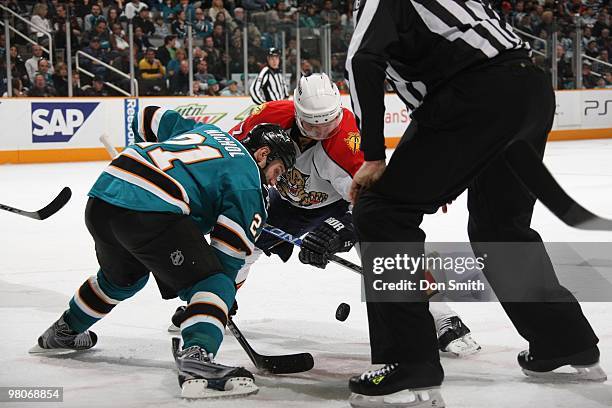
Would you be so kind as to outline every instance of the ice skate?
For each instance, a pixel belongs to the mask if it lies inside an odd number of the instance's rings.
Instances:
[[[182,398],[197,399],[209,399],[241,397],[257,393],[259,389],[255,384],[253,375],[243,367],[231,367],[218,364],[213,362],[210,354],[204,349],[198,346],[193,346],[179,351],[180,338],[173,338],[173,353],[178,369],[178,379],[182,390],[181,394]]]
[[[557,381],[588,381],[603,382],[607,380],[607,375],[599,365],[599,350],[596,346],[592,348],[569,356],[549,359],[540,359],[533,355],[527,350],[522,351],[517,357],[518,362],[521,367],[524,374],[531,378],[542,380]],[[557,372],[556,370],[565,366],[570,366],[573,372]]]
[[[355,408],[415,408],[440,408],[445,406],[439,387],[443,378],[443,372],[439,363],[434,364],[430,363],[397,364],[388,364],[377,370],[367,371],[359,376],[352,377],[349,382],[349,387],[352,393],[349,399],[350,405]]]
[[[97,343],[97,335],[91,331],[86,331],[82,333],[78,333],[70,329],[64,319],[64,314],[38,338],[38,344],[33,347],[28,351],[31,353],[48,353],[70,351],[80,351],[92,348]]]
[[[464,324],[458,316],[453,316],[445,319],[440,323],[438,333],[438,339],[439,347],[441,351],[450,353],[460,357],[471,355],[479,351],[481,347],[472,337],[470,329]]]

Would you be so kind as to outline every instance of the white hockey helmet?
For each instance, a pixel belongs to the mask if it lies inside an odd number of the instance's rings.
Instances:
[[[296,122],[302,134],[306,137],[318,140],[324,140],[332,137],[338,132],[343,113],[339,91],[337,87],[329,78],[325,73],[315,73],[309,76],[303,76],[300,80],[294,92],[294,103],[296,115]]]

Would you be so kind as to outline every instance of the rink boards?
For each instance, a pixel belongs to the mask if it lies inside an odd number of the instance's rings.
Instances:
[[[86,98],[0,98],[0,122],[4,128],[0,140],[0,163],[22,163],[106,160],[108,156],[98,138],[105,133],[116,147],[124,147],[134,140],[129,124],[138,110],[148,105],[155,105],[177,110],[185,116],[202,122],[214,124],[226,131],[249,115],[258,112],[249,97],[164,97],[118,98],[111,97],[102,99]],[[558,91],[556,117],[549,140],[569,140],[603,138],[612,138],[612,89],[599,90]],[[388,147],[394,147],[410,121],[410,113],[395,94],[386,94],[385,135]],[[343,96],[343,105],[351,109],[349,96]],[[359,143],[359,138],[352,134],[347,143]]]

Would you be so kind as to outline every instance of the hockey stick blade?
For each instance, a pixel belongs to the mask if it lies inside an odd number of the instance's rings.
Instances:
[[[298,373],[308,371],[313,368],[314,364],[313,356],[309,353],[303,353],[269,356],[256,353],[242,334],[232,319],[228,319],[227,326],[230,330],[238,342],[245,351],[256,368],[261,371],[273,374],[283,374]]]
[[[59,211],[70,200],[72,193],[69,187],[64,187],[58,195],[46,206],[40,210],[31,212],[19,209],[2,204],[0,204],[0,209],[7,211],[30,218],[39,220],[43,220],[49,217]]]
[[[299,237],[295,237],[279,228],[278,228],[268,224],[264,226],[263,231],[272,235],[273,235],[282,240],[290,243],[298,247],[301,247],[302,241]],[[359,274],[362,274],[362,268],[359,266],[347,260],[336,255],[330,255],[329,260],[339,265],[343,266],[352,271]]]
[[[592,213],[583,207],[567,194],[544,165],[538,155],[529,144],[524,141],[517,141],[510,145],[505,152],[505,156],[515,173],[529,191],[563,222],[568,225],[578,229],[589,230],[612,231],[612,220],[603,218]]]

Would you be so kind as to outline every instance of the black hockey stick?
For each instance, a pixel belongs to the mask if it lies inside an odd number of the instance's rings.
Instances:
[[[279,228],[266,224],[263,229],[264,232],[271,234],[282,240],[290,243],[296,246],[301,247],[302,241],[299,237],[295,237]],[[330,255],[330,261],[340,265],[358,274],[362,274],[362,267],[355,264],[347,260],[336,255]]]
[[[49,217],[57,212],[70,200],[71,196],[71,191],[69,187],[64,187],[61,191],[53,200],[53,201],[43,208],[37,211],[32,211],[32,212],[19,209],[6,205],[0,203],[0,209],[7,211],[30,218],[39,220],[43,220]]]
[[[612,231],[612,220],[600,217],[590,212],[579,204],[567,194],[550,173],[534,149],[526,141],[516,141],[506,149],[505,156],[515,173],[529,191],[537,198],[553,213],[561,220],[568,225],[578,229]]]
[[[304,353],[281,355],[267,356],[256,353],[230,317],[227,323],[228,327],[238,342],[245,351],[256,368],[262,371],[273,374],[284,374],[305,372],[313,368],[314,364],[313,356],[309,353]]]

